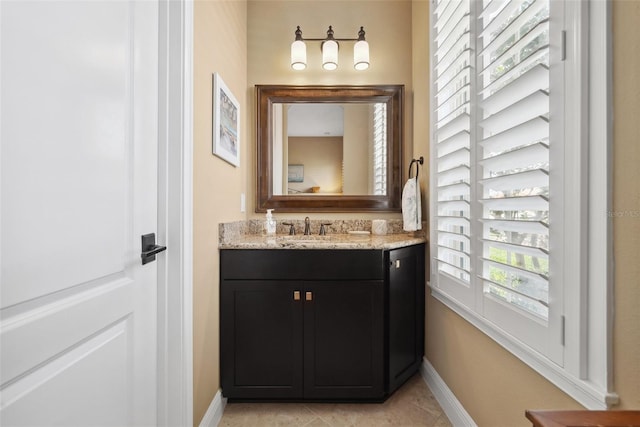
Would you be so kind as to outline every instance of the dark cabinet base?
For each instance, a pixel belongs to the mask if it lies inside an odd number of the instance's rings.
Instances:
[[[232,401],[382,401],[418,370],[422,360],[424,333],[424,244],[390,251],[365,250],[221,250],[221,380],[223,395]]]

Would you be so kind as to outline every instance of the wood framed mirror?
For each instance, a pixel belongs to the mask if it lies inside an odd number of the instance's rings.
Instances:
[[[256,85],[257,109],[257,196],[256,213],[272,208],[279,212],[343,212],[374,211],[399,212],[401,208],[401,186],[402,170],[404,85],[348,86],[308,86]]]

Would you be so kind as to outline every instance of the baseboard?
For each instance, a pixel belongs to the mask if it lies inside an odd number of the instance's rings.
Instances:
[[[477,425],[439,375],[435,369],[425,357],[420,368],[420,372],[427,385],[440,405],[454,427],[477,427]]]
[[[217,427],[221,420],[226,405],[227,399],[222,397],[221,390],[218,390],[207,410],[198,427]]]

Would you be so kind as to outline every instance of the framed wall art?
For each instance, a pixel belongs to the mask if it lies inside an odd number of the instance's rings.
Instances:
[[[288,182],[299,183],[304,182],[304,165],[300,164],[288,164]]]
[[[219,157],[233,165],[238,167],[240,163],[240,104],[224,82],[218,73],[213,73],[213,80],[213,154]]]

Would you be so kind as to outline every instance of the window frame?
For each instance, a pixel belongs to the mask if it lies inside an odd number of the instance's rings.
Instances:
[[[613,392],[612,347],[613,278],[612,251],[612,221],[608,214],[611,210],[612,179],[611,154],[612,149],[611,2],[590,1],[582,2],[551,0],[551,20],[560,20],[563,37],[551,40],[550,55],[562,55],[563,42],[565,59],[563,63],[564,115],[560,130],[563,134],[562,202],[551,209],[561,209],[560,229],[559,248],[549,257],[563,264],[561,314],[552,321],[557,323],[549,330],[559,331],[564,342],[564,353],[561,364],[536,351],[482,316],[482,290],[472,289],[472,303],[462,301],[435,286],[438,279],[437,261],[431,260],[430,289],[433,296],[587,408],[592,409],[606,409],[618,402],[618,396]],[[431,126],[430,189],[431,200],[436,200],[435,128]],[[435,124],[434,65],[430,63],[430,122]],[[430,245],[438,243],[434,223],[437,216],[437,203],[430,203]],[[435,53],[434,38],[434,14],[432,9],[429,14],[431,59]],[[472,259],[478,256],[478,238],[472,226]],[[472,29],[476,26],[477,14],[473,12],[479,0],[472,0]],[[477,200],[474,188],[478,185],[472,177],[472,201]],[[471,112],[477,108],[472,94]],[[471,286],[481,286],[479,281]]]

